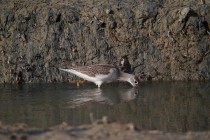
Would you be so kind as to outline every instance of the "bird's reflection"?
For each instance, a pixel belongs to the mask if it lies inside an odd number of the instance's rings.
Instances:
[[[94,89],[88,89],[78,90],[78,93],[77,93],[72,97],[71,98],[68,102],[68,107],[73,108],[83,105],[85,105],[85,103],[92,102],[104,103],[107,104],[112,105],[117,104],[123,101],[128,101],[133,100],[137,97],[139,92],[138,89],[134,88],[126,89],[114,89],[116,88],[104,89],[96,88]]]
[[[137,96],[139,94],[139,90],[135,88],[130,88],[132,89],[129,89],[124,92],[120,93],[121,100],[126,101],[134,100]]]

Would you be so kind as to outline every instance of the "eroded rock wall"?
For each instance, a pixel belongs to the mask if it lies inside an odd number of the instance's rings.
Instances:
[[[21,82],[40,82],[69,81],[75,78],[65,73],[60,72],[58,68],[64,64],[77,65],[87,65],[101,63],[119,64],[119,61],[122,56],[127,55],[135,74],[142,80],[209,80],[210,76],[210,4],[209,0],[154,0],[143,0],[139,1],[133,0],[111,0],[107,1],[97,0],[43,0],[35,1],[21,0],[17,1],[0,0],[0,83],[6,82],[10,83]]]

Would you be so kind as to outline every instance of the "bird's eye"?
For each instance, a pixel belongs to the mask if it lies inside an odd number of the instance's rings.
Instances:
[[[138,81],[135,80],[135,82],[134,80],[135,84],[138,84]]]

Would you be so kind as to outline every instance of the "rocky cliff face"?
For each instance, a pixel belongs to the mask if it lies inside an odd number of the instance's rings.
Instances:
[[[64,64],[77,65],[88,65],[98,63],[109,63],[118,65],[121,57],[127,55],[129,61],[135,74],[142,80],[210,80],[210,74],[210,2],[206,0],[143,0],[139,1],[133,0],[111,0],[107,1],[97,0],[43,0],[35,1],[21,0],[17,1],[13,0],[0,0],[0,83],[7,82],[42,82],[65,81],[71,80],[73,77],[65,73],[60,72],[58,68]]]

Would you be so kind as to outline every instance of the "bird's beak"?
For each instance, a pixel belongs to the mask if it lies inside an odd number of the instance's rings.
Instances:
[[[134,88],[139,88],[139,84],[137,85],[135,85]]]

